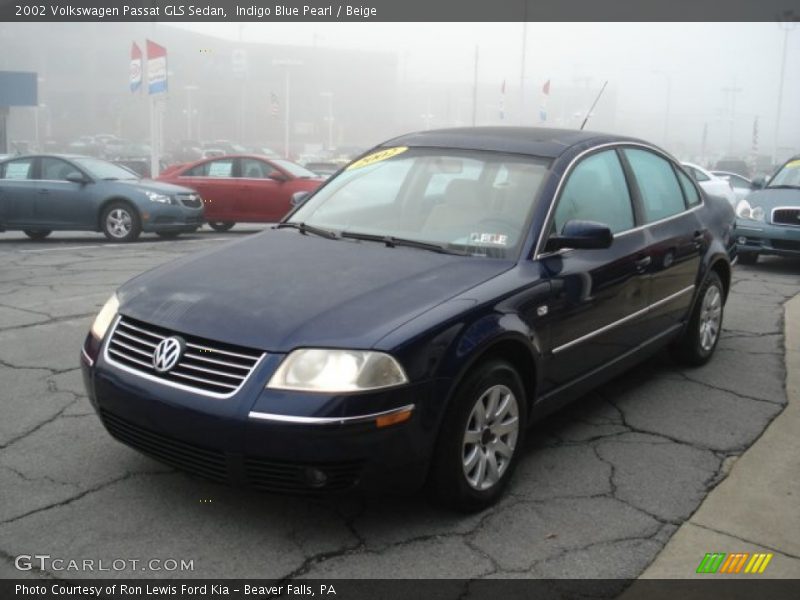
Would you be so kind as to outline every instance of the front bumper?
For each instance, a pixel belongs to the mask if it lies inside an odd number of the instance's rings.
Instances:
[[[168,465],[222,483],[281,493],[330,493],[355,489],[404,491],[419,488],[426,478],[428,462],[434,446],[440,417],[439,403],[441,382],[429,381],[390,390],[343,396],[265,390],[264,385],[283,357],[269,354],[235,395],[226,399],[204,397],[127,373],[106,362],[90,334],[81,353],[82,374],[90,400],[109,433],[118,440]],[[403,422],[378,428],[375,415],[402,409],[413,405],[412,416]]]
[[[767,223],[737,219],[734,235],[737,242],[737,249],[738,253],[748,252],[763,255],[772,255],[794,257],[800,257],[800,227],[787,225],[776,225]]]
[[[150,203],[147,208],[141,211],[143,231],[152,233],[161,232],[193,232],[205,222],[203,207],[191,208],[180,205],[162,205],[155,203]]]

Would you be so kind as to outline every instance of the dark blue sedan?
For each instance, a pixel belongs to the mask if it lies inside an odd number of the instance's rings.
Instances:
[[[203,202],[199,195],[190,189],[154,181],[142,180],[132,171],[109,162],[91,157],[64,155],[38,155],[18,157],[0,162],[0,231],[21,230],[33,240],[43,239],[55,230],[77,230],[102,231],[108,239],[118,242],[129,242],[137,239],[141,232],[154,232],[163,237],[175,237],[181,233],[194,231],[203,224]]]
[[[610,135],[551,129],[479,128],[417,133],[390,140],[344,168],[274,228],[200,256],[188,256],[140,276],[121,287],[100,312],[82,348],[81,361],[88,395],[111,436],[161,461],[217,481],[277,492],[334,492],[359,487],[406,489],[425,485],[439,502],[467,511],[494,503],[508,483],[530,423],[667,346],[684,364],[701,365],[711,358],[719,338],[735,250],[732,207],[705,194],[670,155],[643,141]]]

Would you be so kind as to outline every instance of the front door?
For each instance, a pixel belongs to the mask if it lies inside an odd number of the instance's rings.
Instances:
[[[10,161],[5,164],[0,173],[0,225],[10,228],[35,227],[37,223],[35,211],[35,202],[38,189],[37,182],[33,180],[35,158],[24,158]]]

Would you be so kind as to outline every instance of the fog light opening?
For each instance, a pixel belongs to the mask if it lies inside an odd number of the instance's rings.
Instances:
[[[309,467],[305,469],[304,475],[306,482],[310,487],[316,488],[320,488],[327,484],[328,478],[327,474],[320,469],[313,467]]]
[[[737,242],[738,244],[745,245],[747,242],[747,238],[743,236],[739,237],[738,236]]]

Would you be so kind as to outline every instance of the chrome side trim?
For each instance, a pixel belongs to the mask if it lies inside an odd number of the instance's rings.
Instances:
[[[556,354],[595,337],[618,326],[644,315],[658,307],[694,290],[696,286],[694,284],[655,302],[642,309],[630,314],[623,318],[608,324],[600,328],[564,344],[553,349],[551,353]]]
[[[770,214],[770,224],[774,225],[779,226],[800,227],[800,220],[797,224],[785,223],[775,223],[774,218],[774,213],[779,210],[795,210],[800,211],[800,206],[778,206],[773,208]]]
[[[346,417],[308,417],[283,415],[251,411],[248,416],[252,419],[284,423],[311,425],[346,424],[351,424],[374,421],[377,418],[414,410],[415,406],[413,403],[405,406],[376,413]]]
[[[548,208],[543,225],[540,230],[532,260],[537,260],[552,253],[543,253],[543,247],[546,242],[543,238],[543,233],[546,232],[551,222],[554,209],[560,198],[561,188],[578,161],[586,155],[602,149],[630,146],[644,148],[660,155],[671,163],[682,168],[681,164],[665,152],[651,145],[630,141],[616,141],[592,147],[582,152],[572,159],[561,177],[553,196],[553,200]],[[619,237],[665,222],[669,221],[700,209],[704,206],[704,196],[693,178],[689,177],[690,182],[694,185],[700,198],[700,203],[690,208],[668,217],[613,234],[613,238]]]
[[[94,366],[94,362],[91,358],[86,351],[84,347],[82,347],[81,350],[81,355],[86,362],[89,367],[93,367]]]

